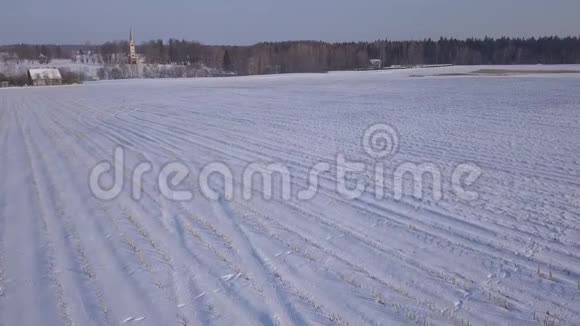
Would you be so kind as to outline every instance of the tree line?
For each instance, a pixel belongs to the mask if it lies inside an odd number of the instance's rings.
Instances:
[[[167,44],[160,40],[143,43],[139,49],[150,63],[190,64],[200,61],[211,67],[221,66],[224,70],[244,74],[292,73],[299,72],[323,72],[331,70],[349,70],[367,68],[371,59],[380,59],[385,66],[400,65],[441,64],[472,65],[503,64],[567,64],[580,63],[580,37],[568,37],[562,38],[554,36],[538,38],[490,38],[461,40],[450,38],[441,38],[435,41],[430,39],[419,41],[401,41],[379,40],[372,42],[355,42],[331,43],[311,41],[270,42],[257,44],[250,46],[210,46],[188,41],[170,40]]]
[[[3,59],[9,59],[22,61],[27,60],[44,60],[42,59],[50,60],[54,58],[68,58],[72,55],[72,50],[60,45],[40,45],[20,44],[15,45],[0,46],[0,53],[4,53]]]
[[[226,46],[206,45],[193,41],[171,39],[167,42],[162,40],[153,40],[137,45],[137,52],[144,62],[151,64],[160,64],[187,65],[199,64],[242,75],[280,73],[313,72],[324,72],[332,70],[350,70],[368,67],[370,59],[380,59],[385,66],[398,65],[441,64],[474,65],[501,64],[569,64],[580,63],[580,38],[551,36],[538,38],[472,38],[461,40],[452,38],[428,39],[417,41],[392,41],[387,39],[370,42],[353,42],[333,43],[310,41],[266,42],[248,46]],[[26,45],[0,46],[0,52],[11,53],[20,59],[33,60],[42,55],[50,59],[60,58],[69,59],[91,56],[91,63],[114,64],[126,63],[129,45],[127,41],[117,41],[96,45],[70,46],[64,47],[56,45]]]

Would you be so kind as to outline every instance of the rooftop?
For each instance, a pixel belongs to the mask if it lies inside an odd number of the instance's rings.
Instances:
[[[59,70],[57,69],[52,68],[48,69],[29,69],[28,71],[31,79],[34,80],[45,80],[62,79],[62,77]]]

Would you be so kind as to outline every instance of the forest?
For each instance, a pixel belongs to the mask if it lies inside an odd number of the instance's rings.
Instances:
[[[403,41],[379,40],[371,42],[354,42],[332,43],[312,41],[265,42],[249,46],[205,45],[198,42],[172,39],[147,41],[137,46],[137,52],[143,63],[154,64],[191,65],[200,64],[240,75],[311,72],[324,72],[334,70],[354,70],[368,67],[370,59],[381,59],[384,66],[401,65],[442,64],[471,65],[504,64],[569,64],[580,63],[580,37],[565,37],[552,36],[536,38],[473,38],[462,40],[442,37],[438,40]],[[0,52],[5,60],[35,60],[70,59],[74,62],[108,64],[122,64],[127,62],[128,41],[113,41],[98,45],[30,45],[24,44],[0,46]]]

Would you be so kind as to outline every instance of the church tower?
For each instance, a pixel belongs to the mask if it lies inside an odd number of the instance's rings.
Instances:
[[[134,37],[132,30],[131,28],[130,30],[130,39],[129,43],[130,49],[129,60],[129,64],[137,64],[137,60],[136,53]]]

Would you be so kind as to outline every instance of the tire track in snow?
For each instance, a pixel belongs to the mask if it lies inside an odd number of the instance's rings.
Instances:
[[[432,311],[437,311],[437,304],[424,299],[420,300],[420,295],[411,296],[408,288],[402,287],[403,281],[399,276],[392,274],[386,275],[382,272],[374,271],[361,261],[359,257],[353,256],[345,251],[339,253],[331,249],[332,245],[328,242],[333,238],[325,240],[311,236],[307,230],[290,226],[281,222],[281,220],[264,214],[259,212],[247,205],[236,203],[249,213],[245,215],[245,219],[239,222],[246,224],[251,220],[251,227],[260,231],[259,232],[276,240],[288,247],[293,255],[295,253],[304,257],[305,259],[325,266],[329,258],[335,259],[333,263],[339,262],[347,267],[347,269],[357,272],[367,278],[369,282],[375,283],[389,290],[394,294],[411,300]],[[346,236],[353,237],[356,235],[344,230],[335,238],[343,238]],[[347,275],[343,274],[339,271],[335,271],[345,282],[350,283]],[[369,243],[369,249],[375,251],[381,251]],[[288,239],[298,239],[298,244],[288,241]],[[389,256],[393,255],[397,256],[394,251],[390,251]],[[259,216],[261,219],[251,218],[252,215]],[[352,283],[352,285],[360,289],[360,285]],[[425,272],[420,267],[416,270]],[[407,276],[410,271],[407,271],[403,273]],[[366,294],[371,297],[370,291]],[[423,295],[426,293],[418,292]],[[308,292],[307,288],[303,290]]]
[[[150,281],[155,287],[154,291],[161,291],[160,295],[165,298],[165,300],[174,302],[174,307],[176,306],[175,297],[176,290],[175,285],[168,293],[167,284],[174,285],[173,279],[175,271],[170,263],[170,258],[165,254],[158,251],[158,244],[149,239],[147,235],[134,221],[123,208],[117,212],[112,211],[109,207],[100,202],[96,201],[99,210],[104,212],[103,217],[109,221],[114,230],[105,237],[111,241],[115,241],[117,247],[128,247],[131,254],[135,259],[135,263],[148,273]],[[160,263],[164,266],[168,266],[171,271],[163,270],[153,270],[154,262]],[[60,126],[60,130],[66,129],[61,123],[60,119],[56,117],[52,120],[55,124]],[[112,216],[116,215],[124,217],[131,223],[119,221]],[[144,249],[140,241],[133,240],[141,238],[150,247]],[[72,158],[65,152],[61,152],[63,156],[72,161]],[[68,149],[75,148],[74,144],[68,142]],[[185,322],[189,322],[185,316],[181,316],[181,320]],[[77,153],[77,157],[82,157],[85,153]],[[121,225],[129,226],[130,229],[123,228]],[[156,256],[160,257],[156,260],[152,260]],[[139,272],[133,269],[131,273]],[[129,261],[126,266],[130,266]],[[169,281],[164,279],[168,277]]]
[[[151,308],[154,306],[152,302],[148,302],[147,297],[141,294],[145,292],[141,285],[131,275],[131,271],[128,264],[121,257],[122,253],[118,252],[118,248],[124,248],[120,242],[115,247],[108,245],[114,258],[112,259],[104,259],[98,264],[101,274],[110,275],[105,273],[116,269],[126,275],[127,281],[123,282],[119,280],[118,283],[131,284],[129,290],[124,290],[125,298],[121,300],[133,302],[134,310],[133,312],[137,317],[132,318],[135,320],[140,319],[146,312],[153,315],[148,317],[152,322],[163,315],[155,312],[157,308]],[[93,225],[97,234],[96,238],[91,239],[91,245],[98,241],[104,241],[109,242],[110,238],[105,234],[113,234],[104,231],[105,224],[100,223],[99,224],[85,222],[78,222],[86,228],[83,234],[93,234],[94,237],[94,232],[87,232],[86,225]],[[71,147],[63,146],[55,142],[54,146],[60,158],[55,161],[66,163],[74,161],[73,157],[65,151],[73,149]],[[116,315],[114,319],[121,321],[126,320],[126,315],[132,312],[117,312],[114,306],[111,312]],[[106,214],[92,210],[92,219],[97,221],[97,218],[107,218]],[[66,207],[62,205],[63,214],[69,218],[69,222],[72,223],[71,214],[65,212]],[[112,298],[117,296],[113,293],[103,295],[110,303]],[[69,163],[67,168],[59,170],[62,171],[75,171],[76,169]],[[106,282],[110,281],[110,276],[100,277]],[[116,261],[120,268],[112,268],[116,265],[109,264]],[[76,185],[71,184],[69,189],[74,188],[81,189]],[[81,242],[80,237],[75,233],[74,238]],[[140,305],[148,306],[148,308],[139,308]],[[108,288],[103,283],[100,288]],[[80,255],[84,257],[91,258],[84,254]],[[110,290],[118,290],[118,288],[111,288]],[[86,214],[75,214],[81,216]],[[72,145],[69,141],[67,145]],[[83,193],[81,190],[77,193]],[[69,205],[72,203],[69,199]],[[81,202],[76,200],[72,202]],[[64,180],[70,179],[65,177]],[[112,218],[108,218],[110,222]],[[106,250],[100,250],[101,252]]]
[[[497,225],[497,227],[490,228],[489,223],[485,224],[481,223],[475,223],[461,219],[459,219],[455,216],[438,214],[439,216],[443,216],[451,222],[447,225],[454,225],[452,223],[471,228],[476,231],[483,232],[481,231],[489,232],[491,236],[504,236],[507,234],[513,235],[514,229],[503,225]],[[244,146],[236,146],[236,152],[241,149],[270,161],[284,161],[284,158],[271,154],[280,152],[279,148],[265,147],[272,151],[265,156],[264,151],[257,151],[250,147]],[[258,143],[243,136],[236,133],[235,139],[239,141],[243,141],[244,144],[252,144],[257,145]],[[206,139],[213,142],[215,139],[204,136],[200,133],[193,133],[189,131],[176,129],[184,134],[189,134],[188,133],[197,137]],[[298,163],[292,162],[292,168],[298,168],[303,172],[308,171],[308,167]],[[230,152],[225,152],[221,152],[242,161],[249,161],[241,156],[234,155]],[[199,146],[201,146],[209,150],[211,149],[215,152],[219,146],[213,146],[211,147],[195,143]],[[341,201],[347,205],[352,205],[339,197],[333,196],[332,199]],[[365,206],[370,205],[379,207],[381,206],[374,203],[365,203],[364,200],[361,204]],[[319,161],[330,161],[331,158],[318,157]],[[319,176],[323,179],[331,182],[335,182],[327,176]],[[264,142],[260,144],[262,149],[264,148]],[[173,126],[165,125],[173,130]],[[228,130],[224,130],[223,133],[227,134]],[[298,186],[297,182],[292,184]],[[226,146],[228,143],[223,142]],[[307,180],[299,180],[304,182]],[[526,233],[524,236],[530,235]],[[428,210],[428,208],[423,208]]]
[[[302,272],[306,267],[297,265],[301,268],[293,268],[284,258],[278,259],[284,255],[299,256],[304,260],[304,264],[310,264],[313,270],[322,269],[339,278],[347,288],[339,291],[358,296],[365,296],[370,301],[379,301],[375,291],[379,288],[389,291],[389,298],[400,297],[402,301],[411,301],[415,303],[420,303],[417,299],[409,296],[408,292],[381,277],[375,275],[351,256],[336,253],[332,250],[323,247],[316,241],[312,240],[298,230],[292,230],[288,229],[273,219],[257,212],[247,206],[243,208],[249,213],[244,214],[244,218],[239,220],[239,223],[273,242],[277,242],[289,251],[285,253],[270,254],[269,260],[274,269],[277,276],[288,287],[292,289],[301,296],[306,296],[314,307],[321,307],[325,315],[337,317],[341,320],[353,321],[340,315],[348,311],[354,312],[357,317],[369,324],[376,323],[362,311],[349,305],[342,306],[346,303],[336,301],[337,297],[330,293],[317,293],[308,283],[304,284],[301,280],[304,276]],[[315,284],[320,285],[328,282],[323,275],[309,275],[308,279]],[[252,213],[266,218],[267,222],[252,218]],[[352,274],[354,272],[365,279],[357,280]],[[336,283],[329,287],[338,290]],[[383,314],[380,319],[392,317]],[[427,304],[428,309],[433,310],[433,306]],[[377,306],[387,304],[376,302]],[[365,286],[371,282],[374,286]],[[407,309],[414,309],[409,306]]]
[[[494,247],[494,249],[496,248],[498,247]]]
[[[54,324],[67,323],[67,312],[58,295],[61,288],[54,269],[51,245],[44,233],[44,222],[40,216],[37,197],[38,191],[36,187],[30,153],[25,140],[25,134],[22,124],[22,112],[25,108],[20,97],[18,102],[12,102],[12,114],[11,125],[6,130],[9,146],[2,155],[6,157],[5,164],[6,171],[4,187],[2,192],[7,204],[4,208],[3,215],[7,217],[5,228],[11,232],[6,232],[4,238],[6,278],[5,300],[3,306],[5,313],[1,317],[5,325],[23,324],[27,325]],[[35,307],[27,310],[26,307]]]
[[[231,238],[232,234],[234,234],[238,232],[239,231],[232,231],[230,227],[229,229],[231,230],[221,231],[217,234],[221,237],[226,237]],[[285,284],[291,292],[297,287],[295,286]],[[223,230],[224,226],[223,228],[224,223],[216,223],[218,224],[215,224],[220,226],[219,228]],[[189,218],[194,217],[197,215],[193,212],[192,211]],[[247,246],[241,245],[237,245],[236,248],[243,248]],[[251,266],[252,264],[245,263],[244,265],[247,266]],[[337,315],[334,313],[328,313],[328,315]],[[315,303],[311,303],[315,306],[320,306]],[[305,289],[305,287],[301,286],[299,288]],[[207,225],[207,222],[201,222],[204,223]],[[214,227],[209,227],[214,229],[216,228]],[[238,241],[238,243],[242,242],[244,241]]]
[[[103,149],[102,149],[99,151],[96,152],[100,152],[104,155],[106,155],[106,151]],[[133,207],[129,208],[130,211],[133,212],[135,211],[135,207]],[[136,216],[143,216],[147,215],[142,212]],[[130,205],[128,206],[134,206],[136,205],[132,205],[131,201],[130,199],[127,201]],[[168,241],[162,242],[156,241],[159,243],[170,243],[173,241]],[[148,198],[153,202],[155,202],[155,199],[153,198]],[[180,252],[175,250],[174,250],[171,252]],[[194,254],[190,252],[189,252],[189,254]],[[228,307],[231,307],[231,305],[228,305]],[[226,284],[222,282],[224,285]],[[95,152],[94,150],[93,153]],[[159,228],[154,228],[157,229]],[[239,315],[242,316],[244,315]],[[125,208],[127,208],[126,206]],[[184,259],[183,261],[185,261]],[[219,282],[219,279],[218,280]]]
[[[180,132],[181,132],[181,131],[180,130]]]
[[[469,243],[469,241],[465,241],[467,242],[463,242],[465,243]],[[489,245],[489,243],[486,243],[486,245]],[[445,239],[445,237],[441,238],[444,239]],[[360,208],[363,209],[365,208]],[[352,204],[351,203],[351,205],[352,205]],[[533,268],[532,267],[532,269],[533,269]]]
[[[307,90],[289,76],[281,86],[277,77],[268,82],[275,86],[266,90],[259,88],[260,79],[245,80],[249,87],[229,89],[239,84],[238,80],[186,81],[152,81],[111,85],[86,85],[63,93],[58,89],[27,89],[32,95],[46,95],[41,102],[60,93],[60,99],[45,104],[53,122],[38,122],[49,130],[60,120],[63,140],[79,140],[61,145],[75,175],[96,159],[110,159],[113,144],[123,141],[134,151],[162,161],[175,158],[203,163],[204,159],[230,158],[236,167],[259,158],[282,159],[303,174],[309,161],[325,157],[336,146],[360,157],[356,133],[372,118],[393,120],[406,136],[400,159],[432,158],[443,161],[477,157],[488,166],[500,168],[493,177],[482,181],[483,201],[471,206],[437,205],[431,202],[374,203],[365,199],[354,203],[341,201],[329,187],[323,187],[320,198],[309,204],[230,203],[243,233],[232,233],[244,243],[243,236],[250,239],[247,254],[255,247],[264,261],[277,254],[272,247],[297,246],[296,254],[278,256],[265,268],[280,271],[280,288],[289,292],[284,295],[307,319],[318,318],[304,307],[321,304],[350,318],[364,310],[375,277],[393,283],[383,266],[387,263],[402,277],[393,284],[421,300],[436,297],[432,293],[438,289],[445,302],[452,301],[451,312],[482,323],[530,320],[532,310],[543,309],[561,313],[566,321],[579,314],[575,303],[564,304],[576,289],[573,278],[579,275],[574,238],[579,229],[572,225],[579,218],[573,196],[575,184],[556,185],[558,181],[574,177],[578,164],[569,158],[579,150],[569,143],[565,152],[560,142],[565,132],[551,132],[561,126],[573,138],[577,129],[568,128],[578,115],[554,104],[568,118],[554,117],[546,120],[548,111],[473,110],[468,105],[462,114],[452,115],[454,108],[440,109],[458,97],[433,102],[433,88],[427,87],[419,94],[386,80],[396,90],[384,92],[360,91],[358,84],[352,84],[351,97],[336,93],[355,79],[342,80],[340,86],[329,86],[326,80],[336,78],[330,75],[320,79]],[[145,259],[164,272],[150,276],[153,280],[170,271],[159,252],[169,252],[183,275],[172,279],[175,288],[189,288],[182,297],[197,300],[225,294],[200,289],[195,264],[181,264],[178,260],[195,256],[201,269],[209,265],[218,278],[226,271],[245,267],[229,236],[235,229],[224,227],[213,218],[219,213],[198,206],[198,202],[177,205],[162,200],[150,183],[143,202],[134,203],[126,196],[119,200],[120,205],[91,205],[103,219],[104,230],[104,234],[112,233],[111,246],[124,257],[133,257],[123,240],[132,241],[138,250],[147,252]],[[240,305],[239,316],[252,315],[257,289],[252,278],[243,289],[233,282],[223,284],[245,300],[226,300],[226,307]],[[312,296],[310,302],[295,297],[296,290],[319,278],[324,285],[336,281],[334,290]],[[485,302],[489,290],[509,293],[513,311],[498,310]],[[412,106],[396,106],[402,100],[415,95],[433,105],[433,110],[420,111]],[[361,296],[342,300],[346,308],[334,303],[333,292],[357,288],[362,283]],[[550,266],[554,267],[555,280],[538,279],[535,272],[538,264],[544,272]],[[452,292],[464,288],[467,282],[470,293],[455,307]],[[359,271],[355,280],[350,280],[350,268],[363,269],[368,264],[369,276]],[[538,131],[547,131],[545,139],[529,147]],[[327,279],[300,268],[302,261],[306,268],[329,273]],[[147,290],[151,295],[162,294],[171,297],[174,291],[169,288],[165,291]],[[510,139],[517,134],[519,143],[494,142],[500,138]],[[342,102],[362,108],[356,112],[349,112]],[[76,114],[97,107],[78,122]],[[490,312],[489,320],[482,320],[479,308]],[[404,276],[420,279],[420,284],[407,283]],[[163,250],[155,251],[147,238],[154,240]],[[374,83],[363,83],[367,89],[383,78],[373,77]],[[146,276],[132,274],[142,285]],[[378,318],[370,316],[359,323],[370,323]],[[324,268],[339,268],[339,273],[325,272]],[[529,158],[528,162],[516,159],[517,153]],[[473,127],[474,122],[480,122],[491,128]],[[130,261],[127,265],[139,269],[139,262]],[[404,299],[393,296],[394,303],[401,304]],[[549,89],[543,89],[544,98],[551,94]],[[438,115],[448,117],[448,121],[437,120]],[[577,97],[569,94],[568,98],[573,104]],[[522,133],[527,123],[532,130]],[[554,309],[554,303],[568,307]],[[309,264],[309,256],[318,261]],[[182,252],[173,256],[172,249]],[[385,287],[385,293],[396,292]],[[443,283],[455,279],[458,283]]]
[[[40,126],[36,125],[28,128],[30,139],[25,140],[28,154],[31,160],[33,183],[36,189],[35,200],[39,203],[45,236],[51,244],[49,250],[51,258],[50,263],[56,288],[57,299],[67,325],[89,325],[109,323],[107,309],[99,298],[98,289],[95,285],[94,274],[91,267],[87,264],[86,254],[79,242],[78,236],[72,225],[59,219],[64,216],[63,204],[52,181],[45,179],[49,174],[45,167],[49,164],[44,157],[43,151],[34,143],[34,139],[43,139],[46,135],[39,137],[33,137],[30,130]],[[101,308],[100,314],[95,314],[91,311],[93,306]],[[29,121],[37,121],[38,116],[33,117],[29,112]],[[70,306],[80,304],[80,309],[71,309]],[[77,273],[82,275],[87,280],[79,280]],[[78,283],[88,282],[89,286]],[[28,105],[27,110],[33,109]]]
[[[7,192],[4,185],[8,184],[8,179],[4,172],[0,170],[0,316],[4,315],[3,309],[6,298],[5,290],[6,286],[5,281],[5,272],[6,268],[4,255],[4,241],[6,229],[6,219],[5,208],[7,204],[6,197]],[[10,104],[8,97],[2,97],[0,100],[0,149],[9,148],[8,139]],[[6,152],[2,155],[0,155],[0,166],[4,167],[8,166]],[[0,326],[5,326],[3,318],[0,318]]]
[[[269,268],[265,262],[263,256],[250,240],[240,224],[236,223],[234,214],[226,201],[219,201],[214,204],[214,216],[218,218],[217,222],[232,241],[233,244],[241,257],[241,262],[256,279],[264,284],[264,290],[274,306],[278,309],[277,314],[282,314],[282,320],[295,324],[304,324],[305,322],[297,312],[291,303],[284,299],[280,289],[277,287],[276,282],[273,278],[274,271]]]
[[[61,162],[62,162],[71,161],[71,158],[66,156],[67,155],[62,153],[64,152],[60,152],[60,155],[65,155],[58,159],[53,159],[55,163],[56,162],[57,162],[57,166],[61,164]],[[69,209],[65,206],[60,207],[64,210],[62,213],[68,217],[69,218],[69,222],[73,222],[71,220],[71,215],[66,212]],[[97,264],[100,268],[101,271],[108,271],[108,264],[103,264],[103,262],[99,263],[101,264]],[[86,225],[92,223],[86,223],[86,220],[84,223],[78,224],[84,227],[85,232],[82,233],[85,234],[91,234],[94,232],[86,232],[87,230]],[[58,171],[74,171],[74,168],[73,168],[69,166],[69,167]],[[143,299],[144,297],[141,295],[135,295],[134,297],[139,299],[133,301],[138,301]],[[102,229],[101,232],[101,239],[98,240],[104,240],[105,236],[102,233]],[[130,282],[122,281],[117,283],[121,283],[125,284],[125,283],[129,284],[132,282]],[[75,202],[74,200],[72,201],[68,200],[68,205]],[[86,214],[80,214],[76,214],[77,218]],[[112,300],[111,301],[112,296],[108,296],[108,301],[111,302]],[[150,312],[153,311],[155,310],[149,308],[146,310]],[[90,239],[92,243],[96,242],[94,238]],[[104,279],[108,281],[111,281],[106,277],[102,277],[102,279]],[[66,181],[67,177],[66,176],[60,181]],[[105,261],[113,262],[114,260],[110,260],[105,259]],[[119,316],[117,319],[121,320],[121,318],[126,318],[124,317]],[[97,230],[101,229],[100,228],[98,224],[97,226]],[[125,293],[129,293],[132,291],[125,291]],[[76,239],[79,239],[79,236],[75,236]],[[118,293],[113,295],[118,297]],[[105,288],[107,287],[103,287],[101,284],[101,288]],[[64,158],[68,158],[64,160],[61,159]],[[75,186],[70,187],[74,189]],[[101,250],[102,253],[105,250]],[[115,255],[116,258],[119,255]],[[104,272],[100,274],[106,274]],[[115,288],[116,291],[119,288]],[[144,311],[147,309],[141,309]],[[53,145],[57,145],[56,143]],[[55,165],[54,163],[51,165]],[[129,280],[131,280],[130,277]],[[78,192],[81,193],[83,192]],[[87,257],[90,258],[92,257]],[[157,318],[152,318],[155,319]]]
[[[135,228],[137,233],[141,235],[156,251],[159,251],[159,244],[150,238],[147,232],[136,221],[131,215],[128,209],[118,204],[118,210],[122,214],[116,214],[122,216],[128,220],[128,224]],[[168,265],[173,273],[177,273],[175,269],[171,264],[171,258],[167,254],[163,253],[157,254],[162,257],[163,263],[164,265]],[[106,211],[107,211],[110,216],[115,215],[115,213],[111,212],[109,208],[101,204],[101,208]],[[182,315],[178,318],[180,322],[188,322],[187,318]],[[82,133],[78,132],[77,134],[72,136],[80,138],[84,138]],[[183,287],[175,283],[174,284],[174,290],[178,290]],[[91,151],[94,155],[96,149],[90,145],[87,147],[94,149]],[[184,298],[183,298],[178,300],[181,302],[190,302]],[[86,155],[86,153],[82,152],[76,154]],[[102,149],[99,148],[96,152]],[[94,128],[96,124],[91,127]]]
[[[232,234],[232,232],[226,232],[226,234]]]
[[[224,232],[222,231],[216,233],[215,227],[210,224],[206,222],[202,222],[205,226],[209,226],[209,228],[214,230],[214,232],[217,236],[222,238],[226,237],[230,237],[235,234],[231,229]],[[247,254],[245,259],[242,259],[242,263],[244,263],[244,266],[251,266],[256,264],[256,262],[248,263],[248,257],[252,256]],[[267,296],[274,300],[280,300],[281,296],[278,294],[270,294]],[[291,313],[292,318],[284,318],[284,320],[295,320],[299,316],[295,313]],[[292,306],[287,302],[283,304],[282,303],[282,307],[286,306],[287,308]],[[263,275],[257,279],[265,279],[268,278],[261,273],[258,273]],[[239,248],[244,248],[244,245],[237,246],[239,251]],[[195,216],[192,211],[189,217]],[[122,141],[128,143],[134,143],[131,141]],[[223,229],[223,225],[218,228]],[[220,225],[219,223],[216,225]],[[291,315],[287,315],[287,317]],[[226,241],[228,240],[223,239]],[[263,265],[263,263],[260,264]],[[278,299],[275,298],[278,297]],[[289,308],[292,309],[294,308]]]

